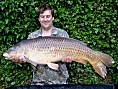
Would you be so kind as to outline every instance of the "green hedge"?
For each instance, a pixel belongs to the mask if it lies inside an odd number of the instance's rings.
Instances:
[[[116,63],[109,67],[107,67],[108,73],[106,78],[102,79],[94,70],[90,64],[84,65],[73,62],[71,64],[67,64],[68,71],[70,76],[69,81],[68,79],[69,84],[117,84],[118,82],[118,37],[117,39],[118,33],[118,28],[117,13],[118,1],[116,0],[90,0],[92,1],[84,0],[41,0],[43,1],[35,0],[4,0],[0,1],[0,54],[0,89],[3,88],[14,86],[18,86],[29,85],[31,81],[32,77],[32,69],[30,65],[31,64],[20,64],[14,63],[8,60],[5,60],[2,56],[3,52],[4,52],[12,45],[17,43],[23,39],[26,39],[29,33],[34,31],[40,28],[39,21],[38,23],[36,11],[38,6],[44,3],[49,2],[49,4],[53,5],[53,6],[55,10],[55,15],[54,26],[65,30],[69,33],[70,37],[80,40],[86,43],[91,48],[95,50],[101,51],[108,54],[112,56],[115,62]]]

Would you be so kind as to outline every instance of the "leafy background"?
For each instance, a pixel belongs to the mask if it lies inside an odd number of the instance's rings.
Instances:
[[[73,62],[71,64],[67,64],[67,66],[69,73],[70,77],[68,80],[69,84],[118,84],[118,32],[118,28],[117,13],[118,1],[116,0],[64,0],[31,0],[3,0],[1,1],[0,2],[0,89],[15,86],[20,86],[29,85],[31,81],[32,77],[32,69],[30,65],[31,64],[25,63],[27,64],[22,64],[14,63],[8,60],[5,60],[2,55],[8,48],[14,44],[15,44],[22,40],[27,38],[28,34],[40,28],[40,25],[37,19],[37,7],[42,4],[47,3],[51,4],[54,7],[55,11],[55,15],[54,26],[65,30],[69,33],[70,37],[73,38],[80,40],[86,43],[87,43],[88,47],[108,54],[112,56],[115,62],[114,64],[108,67],[107,66],[108,73],[106,78],[104,79],[102,78],[96,73],[95,72],[90,64],[84,65]]]

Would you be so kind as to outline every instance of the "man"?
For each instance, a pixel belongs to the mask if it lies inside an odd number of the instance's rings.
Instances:
[[[72,61],[70,57],[69,56],[65,57],[62,61],[63,62],[58,62],[59,66],[59,70],[58,71],[51,69],[46,65],[37,65],[36,67],[32,66],[34,71],[33,74],[32,85],[43,85],[58,84],[67,84],[67,80],[69,76],[68,73],[66,66],[64,62],[70,62]],[[41,28],[38,30],[34,31],[34,32],[29,34],[28,39],[46,36],[52,36],[65,37],[69,37],[69,36],[66,31],[60,29],[53,26],[54,15],[54,11],[52,7],[50,5],[46,4],[45,4],[41,6],[40,6],[38,10],[38,15],[39,15],[38,19],[41,25]],[[15,62],[23,63],[23,60],[18,58],[13,58],[12,61]]]

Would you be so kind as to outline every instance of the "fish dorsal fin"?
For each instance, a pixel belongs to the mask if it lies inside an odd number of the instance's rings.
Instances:
[[[51,69],[58,70],[59,66],[58,64],[52,63],[47,63],[47,64]]]

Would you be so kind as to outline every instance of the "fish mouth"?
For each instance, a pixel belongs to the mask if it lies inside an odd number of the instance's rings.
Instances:
[[[5,58],[6,59],[11,59],[8,53],[3,53],[3,55]]]

